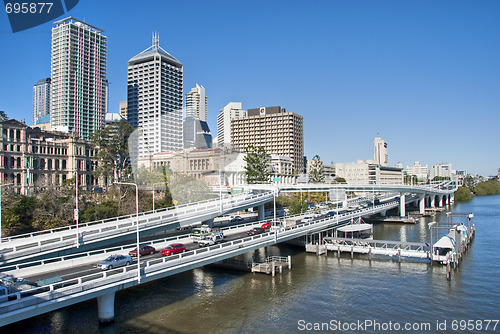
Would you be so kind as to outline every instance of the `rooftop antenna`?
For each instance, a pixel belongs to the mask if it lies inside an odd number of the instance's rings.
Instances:
[[[153,36],[152,40],[153,44],[152,42],[153,49],[157,50],[159,47],[159,33],[157,32],[153,32]]]

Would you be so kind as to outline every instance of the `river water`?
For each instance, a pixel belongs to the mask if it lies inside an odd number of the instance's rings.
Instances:
[[[500,322],[493,331],[494,322],[484,321],[500,319],[500,264],[499,257],[500,235],[500,195],[474,198],[470,203],[453,205],[451,211],[475,214],[472,222],[476,225],[476,236],[458,269],[453,271],[451,281],[446,280],[446,267],[417,261],[399,262],[383,259],[367,260],[366,256],[337,256],[331,253],[327,256],[305,253],[303,248],[289,246],[269,247],[248,256],[264,257],[271,254],[292,255],[292,268],[274,276],[226,270],[212,267],[197,269],[117,293],[115,303],[115,323],[107,326],[98,326],[96,301],[92,300],[1,328],[1,333],[256,333],[289,333],[306,332],[311,329],[315,332],[376,333],[407,329],[409,333],[500,333]],[[430,242],[428,219],[415,225],[389,224],[375,225],[374,239]],[[446,221],[446,215],[440,214],[433,220]]]

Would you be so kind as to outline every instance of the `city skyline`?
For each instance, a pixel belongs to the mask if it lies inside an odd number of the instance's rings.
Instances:
[[[487,176],[496,174],[500,160],[489,148],[500,145],[500,136],[497,131],[499,102],[497,78],[500,73],[498,62],[499,46],[491,42],[500,31],[500,24],[497,20],[500,4],[494,1],[456,3],[450,0],[437,3],[429,1],[408,2],[388,1],[372,3],[366,1],[346,2],[316,2],[314,7],[297,2],[257,2],[249,5],[218,1],[215,6],[200,1],[191,24],[185,25],[184,16],[192,12],[192,4],[165,2],[160,5],[164,10],[151,10],[146,1],[141,3],[122,1],[117,9],[117,3],[100,3],[98,11],[92,9],[92,2],[82,2],[60,19],[71,16],[103,29],[108,41],[109,112],[118,112],[119,102],[127,99],[127,61],[141,50],[153,31],[159,31],[164,48],[181,60],[185,68],[184,87],[190,88],[200,81],[210,93],[211,102],[208,109],[208,124],[215,130],[217,113],[229,102],[241,102],[244,110],[277,104],[304,117],[304,150],[309,159],[318,154],[324,162],[350,162],[373,157],[373,139],[381,136],[389,145],[389,167],[400,161],[406,166],[418,161],[430,165],[446,162],[452,163],[454,168]],[[0,20],[0,37],[4,48],[17,51],[2,53],[2,75],[0,107],[10,118],[25,119],[31,126],[32,112],[32,87],[39,79],[50,76],[50,36],[53,23],[47,23],[26,31],[12,34],[5,12]],[[193,41],[191,37],[203,30],[205,38]],[[122,25],[125,18],[135,24]],[[30,52],[37,49],[36,57]]]

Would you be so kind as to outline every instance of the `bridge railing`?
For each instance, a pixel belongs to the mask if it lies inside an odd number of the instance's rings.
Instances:
[[[161,215],[155,214],[148,216],[138,217],[140,231],[144,231],[177,222],[196,220],[202,221],[221,214],[224,212],[232,212],[243,208],[260,205],[263,200],[268,201],[273,197],[271,192],[257,194],[246,194],[243,196],[235,196],[226,198],[223,202],[222,207],[220,202],[205,201],[192,206],[187,206],[180,209],[170,210]],[[25,259],[31,256],[36,256],[53,251],[53,249],[67,249],[76,246],[76,235],[65,233],[55,233],[50,235],[54,238],[46,239],[41,238],[35,239],[20,239],[15,243],[10,244],[6,243],[2,244],[3,248],[0,252],[2,255],[5,263],[11,260],[21,258]],[[137,217],[132,217],[134,218],[118,222],[114,221],[108,225],[97,225],[96,228],[89,227],[86,229],[82,229],[80,238],[82,243],[90,244],[90,243],[118,237],[136,232]],[[26,243],[19,243],[20,240],[26,240]]]
[[[168,208],[140,213],[139,218],[139,224],[149,221],[162,220],[171,217],[176,217],[180,215],[220,207],[220,199],[208,200],[186,204],[175,208]],[[136,225],[137,215],[126,215],[124,216],[116,217],[87,223],[79,224],[79,230],[85,233],[87,238],[91,234],[100,233],[114,229],[110,226],[106,226],[96,229],[89,229],[89,227],[94,227],[104,225],[108,223],[113,223],[116,228],[131,227]],[[76,224],[63,227],[30,233],[4,238],[6,243],[24,238],[31,238],[36,236],[56,234],[59,232],[76,230]],[[233,197],[225,197],[222,201],[222,206],[230,209],[234,208],[237,204],[247,201],[257,200],[263,197],[270,197],[270,193],[263,193],[250,196],[246,194]],[[56,240],[61,241],[68,237],[64,236],[61,236]],[[167,211],[165,216],[160,214]],[[38,247],[44,243],[41,241]]]
[[[362,239],[344,238],[326,237],[322,240],[335,245],[354,246],[370,247],[375,248],[395,250],[427,251],[431,248],[428,243],[412,242],[402,242],[394,241],[378,240]]]
[[[76,224],[72,224],[66,226],[40,231],[31,232],[2,238],[2,242],[7,242],[23,238],[30,238],[36,236],[57,233],[63,231],[72,231],[77,229]],[[197,207],[201,204],[210,203],[220,204],[220,198],[214,198],[191,203],[187,203],[175,206],[155,210],[151,210],[139,213],[139,217],[148,215],[177,210],[184,208]],[[134,214],[129,214],[120,216],[83,223],[78,224],[78,229],[83,229],[90,226],[94,226],[100,224],[111,223],[128,219],[135,219],[138,217]],[[232,203],[234,196],[223,196],[222,200],[224,206],[224,202]],[[237,195],[234,197],[244,198],[250,194],[246,193],[242,195]],[[260,197],[266,194],[257,194],[249,198]]]
[[[10,294],[5,297],[10,301],[0,303],[0,314],[43,303],[61,297],[67,297],[73,294],[81,295],[85,291],[90,291],[106,285],[124,284],[128,282],[134,282],[137,278],[137,269],[134,264],[123,268],[91,274],[48,285]],[[271,243],[273,237],[275,242],[284,238],[293,238],[299,235],[303,235],[309,231],[306,227],[322,228],[338,223],[337,217],[328,217],[316,221],[295,225],[284,231],[267,232],[257,235],[198,249],[175,255],[147,261],[141,263],[141,277],[148,277],[152,275],[160,275],[173,267],[186,263],[193,263],[195,257],[203,254],[209,257],[229,251],[247,251],[252,246],[260,246]],[[392,202],[378,205],[376,210],[381,210],[396,206],[398,202]],[[350,218],[354,213],[342,215],[345,220]],[[366,213],[372,209],[357,210]]]

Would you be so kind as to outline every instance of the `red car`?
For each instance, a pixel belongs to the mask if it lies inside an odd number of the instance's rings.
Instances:
[[[152,254],[154,254],[156,250],[154,247],[147,245],[141,245],[143,246],[139,246],[139,251],[141,256]],[[129,255],[133,257],[137,257],[137,249],[135,249],[131,251],[130,250]]]
[[[271,221],[267,221],[267,222],[262,224],[261,227],[263,229],[269,229],[271,226]]]
[[[161,252],[162,255],[167,256],[174,254],[178,254],[186,251],[186,247],[182,244],[178,243],[180,244],[172,244],[168,245],[165,249],[164,248]]]

